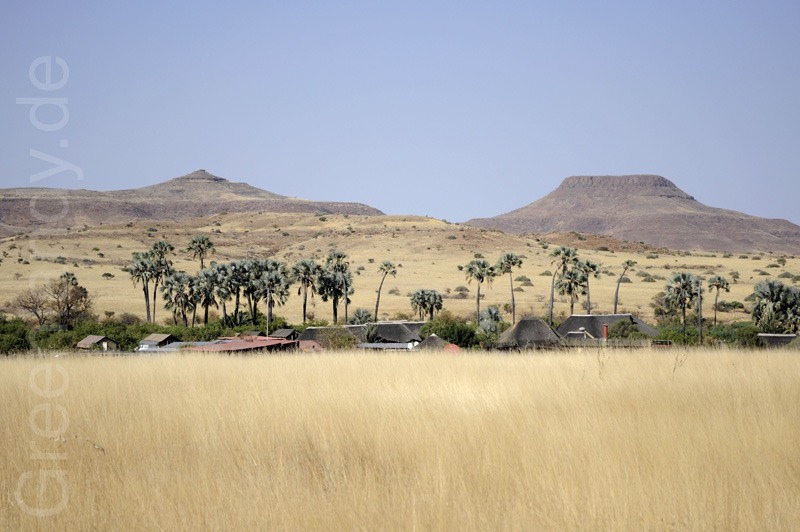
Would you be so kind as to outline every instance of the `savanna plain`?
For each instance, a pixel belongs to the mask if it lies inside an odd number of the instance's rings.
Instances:
[[[636,350],[586,349],[509,356],[488,353],[384,355],[344,352],[310,355],[230,357],[187,353],[154,357],[95,357],[67,354],[0,359],[0,426],[0,530],[402,529],[467,530],[681,529],[792,530],[800,520],[800,359],[795,352],[673,348]],[[67,495],[62,507],[51,516],[29,516],[31,507],[56,507]],[[63,482],[36,482],[46,469],[63,476]]]

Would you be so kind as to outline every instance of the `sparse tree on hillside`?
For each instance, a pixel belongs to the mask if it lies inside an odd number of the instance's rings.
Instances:
[[[379,306],[382,288],[386,277],[389,275],[396,277],[397,273],[397,268],[393,262],[389,261],[384,261],[379,268],[378,273],[382,274],[381,279],[377,293],[374,317],[376,321],[379,319]]]
[[[47,316],[49,308],[47,296],[43,288],[39,287],[29,289],[28,291],[18,295],[11,303],[11,307],[16,310],[28,312],[34,316],[39,326],[42,326],[47,320]]]
[[[474,279],[477,283],[476,308],[476,324],[480,323],[480,310],[481,286],[483,282],[487,282],[487,284],[491,284],[493,278],[497,275],[494,266],[490,265],[485,259],[474,259],[465,266],[459,266],[459,269],[464,271],[466,275],[466,279],[470,284]]]
[[[619,277],[617,281],[615,293],[614,298],[614,314],[617,314],[618,301],[619,291],[620,285],[627,271],[637,264],[637,262],[632,260],[627,260],[622,263],[623,270]]]
[[[199,258],[201,272],[204,268],[204,258],[215,251],[213,242],[208,237],[200,235],[197,236],[193,237],[187,249],[192,254],[192,258]]]
[[[721,289],[727,292],[731,291],[730,290],[730,285],[728,281],[723,277],[715,275],[709,279],[708,284],[709,289],[716,290],[714,305],[714,325],[718,324],[717,323],[717,309],[719,294]]]
[[[322,271],[322,267],[313,260],[308,259],[304,259],[296,263],[292,268],[292,278],[299,284],[298,291],[298,295],[302,295],[303,305],[303,323],[307,322],[307,300],[309,292],[312,297],[317,293],[317,281]]]
[[[515,298],[513,280],[513,268],[522,266],[522,259],[515,253],[508,252],[503,254],[502,254],[496,267],[497,273],[500,275],[508,274],[510,283],[511,304],[512,324],[516,323],[516,315]]]
[[[92,300],[86,289],[80,285],[72,272],[64,272],[58,279],[54,279],[45,285],[44,290],[50,299],[49,303],[56,316],[59,326],[66,328],[71,328],[77,323],[89,317],[92,304]]]
[[[555,291],[555,285],[557,277],[563,275],[578,261],[577,252],[575,248],[560,246],[553,251],[550,255],[553,260],[550,264],[554,266],[553,276],[551,282],[551,288],[549,312],[549,323],[552,328],[553,322],[553,314]]]

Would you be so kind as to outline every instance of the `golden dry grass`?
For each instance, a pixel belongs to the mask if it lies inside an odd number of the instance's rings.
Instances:
[[[796,352],[676,351],[577,351],[538,355],[383,355],[347,353],[312,356],[222,357],[190,354],[158,357],[9,359],[0,361],[0,427],[0,530],[54,530],[341,529],[532,530],[616,529],[651,530],[790,530],[800,521],[800,359]],[[20,476],[43,469],[64,470],[69,501],[57,516],[37,518],[26,515],[20,504],[37,505],[36,485],[28,482],[17,494]],[[69,377],[63,392],[49,398],[38,395],[32,385],[47,388],[36,368],[48,367]],[[32,423],[44,424],[42,403],[53,406],[52,426],[61,425],[61,407],[68,417],[61,441],[36,435]],[[67,455],[63,461],[34,460],[31,448]],[[41,505],[55,505],[58,491],[44,491]],[[61,378],[54,378],[50,388],[60,388]]]
[[[350,258],[355,290],[351,307],[374,309],[375,293],[380,280],[377,268],[386,259],[402,265],[396,278],[388,277],[381,295],[381,318],[391,318],[401,312],[411,313],[409,294],[420,288],[434,289],[445,295],[462,284],[471,290],[467,299],[445,299],[444,307],[458,315],[469,316],[475,307],[475,289],[457,269],[479,253],[492,263],[508,250],[524,256],[524,265],[513,274],[529,276],[535,286],[525,286],[516,295],[518,315],[545,315],[549,298],[550,278],[539,274],[552,269],[549,254],[557,244],[577,246],[580,257],[594,260],[607,272],[590,282],[594,313],[612,312],[616,279],[623,261],[631,259],[639,263],[630,276],[633,282],[621,286],[619,311],[636,313],[646,319],[652,319],[651,298],[664,289],[665,281],[646,283],[636,274],[645,272],[667,278],[674,272],[684,270],[707,277],[717,274],[730,278],[729,271],[739,271],[741,278],[721,300],[744,302],[757,281],[784,273],[800,274],[800,259],[789,257],[784,268],[767,268],[777,257],[763,256],[698,252],[688,255],[663,250],[653,255],[644,246],[591,236],[553,235],[538,237],[551,243],[547,250],[535,236],[517,236],[452,224],[440,220],[416,216],[361,216],[289,214],[231,214],[180,222],[140,222],[131,226],[107,226],[50,234],[36,234],[0,241],[0,251],[7,254],[0,268],[0,307],[31,286],[36,286],[68,269],[74,272],[95,298],[95,312],[102,317],[104,311],[131,312],[144,318],[143,295],[121,268],[129,262],[133,251],[147,251],[156,239],[166,239],[178,248],[173,258],[176,268],[195,273],[199,265],[182,250],[196,233],[210,236],[218,251],[209,260],[226,261],[239,258],[272,256],[291,264],[302,258],[323,259],[333,247],[347,252]],[[482,289],[485,300],[482,307],[510,302],[507,276]],[[301,300],[293,293],[286,305],[275,310],[294,324],[301,321]],[[332,319],[331,305],[317,299],[310,303],[310,309],[319,319]],[[570,308],[565,298],[558,299],[555,309],[557,315],[566,316]],[[719,315],[722,321],[747,319],[748,315],[741,312]],[[170,316],[162,308],[158,313],[159,323]],[[706,300],[705,314],[710,317],[712,298]],[[603,244],[617,251],[597,251]],[[114,279],[105,280],[102,273],[113,273]],[[65,264],[54,263],[61,256]]]

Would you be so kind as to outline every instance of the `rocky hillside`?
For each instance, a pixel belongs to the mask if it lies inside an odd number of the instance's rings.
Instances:
[[[61,230],[86,226],[132,222],[140,220],[168,220],[175,221],[193,217],[230,212],[310,213],[380,215],[381,211],[366,205],[357,203],[313,201],[286,197],[242,183],[232,182],[199,169],[189,174],[156,185],[135,189],[106,192],[39,188],[0,189],[0,237],[33,230]]]
[[[496,217],[470,220],[466,224],[516,233],[540,233],[574,231],[595,234],[605,234],[620,239],[674,249],[698,249],[735,252],[758,251],[795,254],[800,253],[800,227],[786,220],[760,218],[734,211],[710,207],[699,202],[664,177],[653,175],[629,175],[625,176],[578,176],[566,178],[556,190],[529,205]]]

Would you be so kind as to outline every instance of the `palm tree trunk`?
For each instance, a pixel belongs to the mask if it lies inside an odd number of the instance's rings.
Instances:
[[[238,288],[237,288],[235,300],[234,316],[233,320],[236,325],[239,325],[239,319],[240,297],[240,292]]]
[[[590,296],[589,283],[588,276],[587,274],[586,289],[586,306],[587,314],[591,314],[591,307]]]
[[[476,318],[476,324],[479,325],[480,323],[480,293],[481,283],[479,282],[477,286],[477,290],[476,305],[477,309]]]
[[[344,285],[344,306],[345,314],[344,318],[345,320],[345,324],[347,324],[348,320],[348,307],[349,299],[348,295],[349,289],[346,279]]]
[[[338,298],[337,296],[333,296],[332,300],[333,306],[333,323],[336,324],[338,323]]]
[[[302,285],[303,301],[303,323],[306,323],[307,319],[307,286],[304,282]]]
[[[145,281],[143,284],[143,291],[146,304],[146,319],[149,324],[151,321],[150,303],[149,290],[148,286]]]
[[[513,275],[511,271],[509,271],[510,286],[511,294],[511,298],[512,320],[512,325],[516,323],[515,316],[515,298],[513,282]]]
[[[382,287],[384,283],[387,273],[384,273],[384,274],[380,283],[377,295],[375,308],[374,319],[376,322],[380,319],[378,317],[379,305],[381,294]]]
[[[153,309],[152,310],[152,319],[155,324],[156,318],[157,294],[158,280],[156,279],[154,283],[153,299],[152,304]]]
[[[550,301],[549,312],[549,324],[552,328],[553,323],[553,319],[554,297],[554,286],[555,280],[557,273],[557,269],[553,275],[551,285]]]
[[[225,300],[223,299],[222,303],[223,313],[223,327],[227,327],[228,318],[227,313]]]
[[[682,334],[685,341],[686,321],[686,307],[685,303],[682,307]]]
[[[209,304],[206,302],[204,305],[204,326],[207,326],[208,322],[209,312]]]
[[[272,311],[273,307],[272,294],[271,290],[268,290],[266,297],[267,309],[267,332],[269,332],[269,328],[273,318],[273,314]]]
[[[719,288],[717,288],[714,304],[714,324],[716,327],[717,323],[717,308],[719,293]]]

